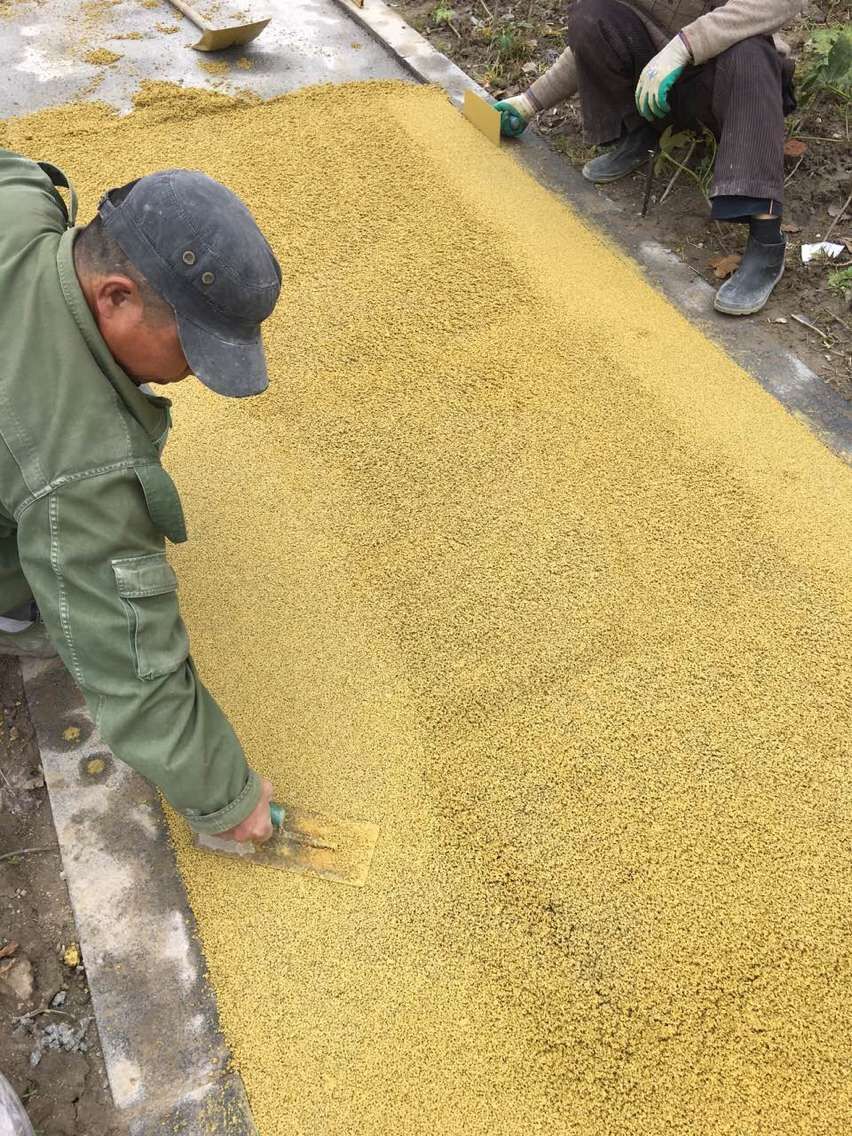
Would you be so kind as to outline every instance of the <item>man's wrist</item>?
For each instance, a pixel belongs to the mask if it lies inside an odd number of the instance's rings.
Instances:
[[[262,793],[262,784],[260,778],[253,770],[249,769],[246,782],[239,795],[231,802],[214,813],[200,814],[191,810],[183,810],[183,814],[194,831],[210,835],[226,831],[238,825],[254,811],[260,801]]]

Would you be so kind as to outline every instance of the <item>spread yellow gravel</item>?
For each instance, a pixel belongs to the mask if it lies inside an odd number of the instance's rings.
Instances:
[[[247,198],[282,259],[286,288],[267,335],[274,385],[262,400],[222,401],[193,383],[176,392],[176,430],[167,456],[188,511],[192,543],[172,552],[199,666],[237,726],[252,762],[299,806],[382,825],[372,873],[363,891],[202,856],[176,825],[180,859],[236,1062],[245,1079],[261,1136],[526,1136],[555,1134],[838,1136],[850,1130],[850,570],[852,482],[849,471],[645,284],[636,270],[460,118],[438,91],[382,84],[308,90],[266,105],[149,87],[131,118],[78,106],[7,124],[6,143],[66,167],[91,211],[102,188],[169,164],[201,167]]]

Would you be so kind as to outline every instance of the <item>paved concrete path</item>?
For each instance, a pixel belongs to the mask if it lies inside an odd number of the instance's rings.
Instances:
[[[217,4],[219,17],[235,11],[272,16],[272,21],[260,38],[246,48],[211,55],[193,52],[189,46],[199,38],[193,26],[164,0],[149,7],[144,0],[46,0],[43,4],[12,0],[10,8],[0,10],[0,52],[5,64],[0,76],[0,119],[81,98],[98,98],[129,110],[134,90],[145,80],[163,80],[195,86],[251,90],[265,98],[304,86],[329,82],[411,77],[373,38],[364,32],[331,0],[253,0],[249,6]],[[90,63],[84,57],[101,47],[122,55],[121,61],[109,66]],[[179,29],[170,35],[156,29],[158,24]],[[206,69],[228,63],[224,73]],[[249,61],[250,70],[237,65],[239,58]]]

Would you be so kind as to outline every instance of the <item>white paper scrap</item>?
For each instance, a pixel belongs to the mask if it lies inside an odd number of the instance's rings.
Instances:
[[[845,245],[831,242],[822,241],[817,243],[809,244],[802,244],[801,249],[802,261],[807,264],[813,259],[821,255],[833,259],[841,255],[845,250]]]

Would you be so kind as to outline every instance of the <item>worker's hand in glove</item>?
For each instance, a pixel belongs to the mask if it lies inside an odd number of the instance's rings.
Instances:
[[[273,834],[273,828],[270,811],[270,803],[273,793],[273,785],[268,779],[262,779],[262,788],[260,801],[252,813],[239,824],[231,829],[216,835],[224,838],[242,842],[262,843],[270,839]]]
[[[655,56],[650,60],[641,73],[635,93],[635,101],[637,109],[642,116],[650,121],[656,118],[664,118],[670,112],[669,101],[669,93],[691,60],[691,53],[685,41],[678,34]]]
[[[529,96],[525,94],[520,94],[509,99],[498,102],[493,107],[500,112],[501,118],[500,133],[506,137],[516,137],[523,133],[529,122],[537,112],[536,108]]]

